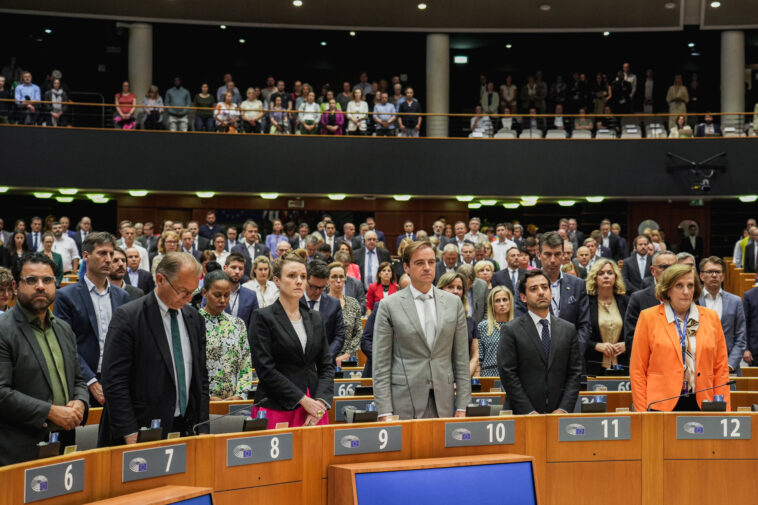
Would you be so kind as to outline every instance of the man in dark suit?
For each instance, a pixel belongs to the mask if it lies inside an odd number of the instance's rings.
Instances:
[[[143,226],[143,235],[138,238],[143,247],[147,250],[149,255],[157,251],[158,238],[154,232],[154,224],[151,222],[146,222]]]
[[[455,271],[461,264],[459,252],[457,246],[453,243],[447,243],[442,250],[442,261],[437,262],[435,273],[434,283],[435,285],[441,276],[450,271]]]
[[[527,312],[509,323],[502,330],[497,359],[499,374],[506,393],[506,408],[510,408],[516,414],[549,413],[566,413],[573,412],[579,392],[582,363],[579,340],[575,326],[549,313],[552,303],[551,281],[541,270],[533,270],[525,273],[519,284],[520,298],[527,308]]]
[[[126,268],[127,261],[125,253],[121,248],[115,247],[113,258],[111,265],[111,270],[108,279],[111,285],[125,290],[129,296],[129,300],[132,301],[142,297],[146,293],[141,289],[125,282],[127,266]],[[149,273],[146,274],[150,277]]]
[[[507,287],[515,297],[516,292],[517,293],[519,281],[527,270],[525,269],[519,268],[519,251],[517,247],[511,247],[506,253],[506,260],[507,264],[499,271],[494,274],[491,281],[493,287],[501,285]]]
[[[300,249],[305,249],[308,236],[309,236],[309,227],[307,223],[303,222],[299,224],[297,235],[296,233],[290,241],[293,250]]]
[[[622,274],[627,290],[627,294],[631,294],[642,289],[643,289],[643,281],[647,278],[652,276],[650,267],[652,263],[651,257],[648,254],[649,238],[645,235],[638,235],[635,239],[633,244],[636,252],[623,260],[622,270]]]
[[[231,252],[233,248],[237,245],[241,244],[241,241],[238,240],[238,233],[237,228],[233,226],[228,226],[226,232],[226,240],[225,251]]]
[[[432,229],[433,234],[429,238],[435,238],[440,242],[437,246],[437,250],[442,250],[445,246],[450,240],[444,235],[445,224],[440,220],[433,222]]]
[[[609,258],[617,261],[623,258],[619,237],[611,232],[611,223],[607,220],[601,221],[600,230],[600,236],[598,240],[598,245],[608,249],[610,254]]]
[[[698,263],[703,256],[703,240],[698,234],[698,230],[696,224],[689,224],[687,236],[684,237],[679,247],[679,252],[686,252],[692,254]]]
[[[73,238],[77,245],[80,256],[82,253],[82,245],[87,236],[91,231],[92,227],[92,223],[90,217],[84,216],[80,220],[76,234]]]
[[[107,232],[91,232],[83,244],[83,258],[86,265],[86,273],[77,283],[63,288],[59,291],[54,307],[54,315],[70,325],[77,339],[77,349],[83,377],[91,393],[90,406],[100,406],[105,403],[100,379],[102,367],[102,356],[112,315],[118,307],[130,301],[129,294],[122,289],[108,283],[114,252],[115,238]]]
[[[140,268],[140,255],[138,250],[134,248],[129,248],[125,250],[126,258],[126,274],[123,281],[128,285],[134,286],[146,293],[152,292],[155,286],[151,273]]]
[[[12,247],[12,235],[13,235],[12,231],[8,231],[4,229],[4,220],[0,217],[0,242],[2,242],[2,245],[9,249]]]
[[[582,356],[590,336],[591,328],[589,309],[589,303],[586,290],[586,285],[584,281],[571,275],[565,275],[560,271],[563,249],[563,240],[557,232],[551,232],[543,234],[540,244],[539,258],[542,264],[542,271],[547,277],[550,283],[552,300],[550,307],[551,314],[573,324],[576,330]],[[522,300],[516,302],[515,312],[520,315],[526,313],[527,308]]]
[[[328,257],[332,257],[336,251],[339,243],[338,238],[336,234],[336,224],[330,221],[325,223],[324,230],[324,243],[328,246],[329,250]]]
[[[720,126],[718,123],[714,122],[712,114],[706,112],[704,116],[704,122],[696,126],[695,131],[695,137],[722,136],[722,131]]]
[[[391,257],[388,251],[377,247],[378,238],[375,231],[367,231],[364,237],[365,247],[354,251],[354,262],[359,266],[363,282],[367,290],[371,284],[376,282],[376,275],[379,263],[391,261]]]
[[[33,252],[42,251],[43,248],[42,243],[42,219],[37,216],[31,218],[30,225],[30,231],[27,235],[27,243],[29,250]]]
[[[742,262],[744,271],[746,273],[754,273],[758,272],[758,227],[753,227],[749,229],[750,239],[746,246]]]
[[[195,309],[187,305],[196,289],[202,271],[200,265],[188,256],[180,253],[169,253],[161,260],[156,272],[156,290],[141,299],[121,307],[115,311],[108,333],[103,359],[103,387],[107,399],[100,422],[98,447],[136,443],[139,429],[150,426],[153,419],[160,419],[164,438],[173,431],[190,436],[194,425],[208,420],[209,386],[206,364],[205,325],[204,320]],[[208,424],[199,427],[199,433],[209,433]]]
[[[384,233],[376,228],[376,223],[374,217],[368,216],[365,221],[369,228],[369,231],[374,231],[376,234],[378,242],[382,242],[386,245],[386,241]]]
[[[337,238],[337,243],[346,242],[350,245],[353,250],[361,248],[362,244],[360,237],[356,235],[355,225],[349,222],[345,222],[343,226],[343,235]]]
[[[653,284],[638,291],[631,295],[624,318],[624,339],[627,355],[631,355],[634,335],[640,312],[648,308],[653,307],[661,303],[655,296],[655,285],[662,275],[665,269],[676,263],[676,255],[670,251],[657,251],[652,259],[652,265],[650,269],[652,274]]]
[[[754,366],[754,361],[758,360],[758,288],[754,288],[747,291],[743,297],[743,307],[745,315],[746,325],[747,346],[743,354],[743,360],[750,366]]]
[[[413,241],[417,240],[416,239],[416,233],[414,232],[415,226],[412,220],[405,220],[403,227],[403,233],[398,235],[396,242],[396,250],[399,249],[400,244],[404,238],[409,238]]]
[[[257,257],[262,255],[268,257],[270,254],[269,248],[263,245],[258,242],[258,224],[251,220],[244,222],[243,229],[244,241],[233,248],[231,252],[241,254],[245,260],[245,275],[250,278],[250,272],[253,260]]]
[[[324,292],[328,281],[329,273],[328,265],[324,261],[316,259],[307,264],[307,273],[308,277],[305,294],[301,300],[309,309],[318,311],[322,319],[326,336],[329,343],[333,359],[340,354],[345,339],[344,320],[340,301]]]
[[[461,274],[466,278],[466,282],[468,289],[466,295],[468,299],[469,311],[466,317],[472,317],[477,324],[486,316],[488,289],[487,283],[481,279],[477,278],[472,265],[463,264],[457,268],[457,272]]]
[[[198,228],[197,234],[208,241],[211,241],[214,236],[218,233],[224,233],[223,227],[217,224],[216,223],[216,215],[214,210],[209,210],[206,214],[206,223]]]
[[[179,252],[183,252],[187,253],[191,255],[200,263],[202,256],[202,251],[197,249],[194,244],[194,238],[192,234],[189,230],[184,230],[181,234],[180,243],[180,247]]]
[[[202,251],[212,248],[211,240],[199,234],[199,223],[196,221],[190,221],[188,224],[188,230],[192,233],[193,239],[193,246],[195,250]]]
[[[241,286],[245,270],[247,266],[244,258],[239,253],[230,253],[225,262],[224,270],[229,278],[231,286],[231,293],[229,303],[225,309],[226,313],[236,316],[243,320],[248,329],[252,321],[252,315],[259,307],[256,293],[252,290]]]
[[[17,301],[14,307],[0,317],[0,428],[0,466],[36,459],[39,451],[38,442],[49,440],[49,432],[58,432],[62,448],[75,443],[74,428],[86,422],[89,396],[76,356],[76,338],[69,325],[52,315],[49,308],[56,296],[55,279],[56,264],[44,254],[25,254],[14,267],[14,288],[17,293]]]
[[[576,250],[584,244],[585,236],[583,232],[578,229],[578,224],[576,218],[568,218],[568,235],[570,240],[574,246],[575,250]]]

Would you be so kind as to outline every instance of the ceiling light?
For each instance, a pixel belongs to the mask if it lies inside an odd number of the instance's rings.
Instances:
[[[469,202],[473,200],[474,198],[474,196],[468,195],[458,195],[460,196],[456,196],[456,200],[460,202]]]
[[[588,202],[593,203],[601,203],[604,199],[604,197],[602,196],[587,196],[586,199]]]
[[[356,36],[356,32],[354,31],[350,31],[349,34],[351,37],[355,37]]]
[[[110,202],[108,197],[103,197],[101,198],[96,198],[92,199],[92,202],[95,203],[102,204]]]
[[[243,38],[239,38],[241,39],[238,39],[238,42],[241,44],[243,44],[247,41]]]
[[[303,5],[303,1],[301,0],[293,0],[292,4],[296,7],[301,7]]]
[[[63,203],[69,203],[73,201],[75,199],[71,196],[58,196],[55,198],[58,202]]]
[[[93,200],[105,198],[105,195],[102,193],[90,193],[85,196],[91,200]]]
[[[750,203],[754,202],[758,199],[758,195],[743,195],[738,197],[741,202],[746,203]]]
[[[664,7],[667,9],[673,9],[676,7],[676,3],[674,2],[668,2],[664,4]]]
[[[468,208],[471,209],[478,209],[482,207],[482,204],[477,202],[471,202],[473,203],[468,203]]]
[[[482,205],[487,206],[493,206],[497,204],[497,200],[493,199],[481,199],[480,202]]]
[[[397,201],[409,201],[412,197],[412,195],[406,195],[393,195],[393,198]]]
[[[518,203],[513,202],[511,203],[503,203],[503,207],[507,209],[516,209],[521,205]]]
[[[454,63],[457,64],[467,64],[468,62],[468,57],[464,55],[458,55],[454,56]]]
[[[7,186],[0,186],[0,193],[4,193],[8,191],[9,191],[10,188]]]
[[[558,200],[558,202],[559,206],[566,207],[570,207],[576,204],[576,200]]]
[[[279,196],[279,194],[277,193],[260,193],[261,198],[269,200],[277,199]]]
[[[78,193],[78,189],[74,188],[59,188],[59,193],[63,195],[75,195]]]
[[[197,193],[196,191],[196,196],[200,198],[211,198],[215,196],[215,192],[209,191],[198,191]]]
[[[607,37],[611,34],[610,33],[609,31],[605,31],[601,34],[605,37]]]
[[[53,194],[52,192],[34,192],[33,194],[36,198],[45,199],[51,198]]]
[[[700,56],[700,53],[696,51],[695,51],[691,53],[691,56],[696,56],[694,57]]]
[[[322,46],[326,46],[327,44],[327,42],[325,41],[321,41],[320,44]]]
[[[546,12],[551,10],[551,5],[547,4],[543,4],[539,6],[540,10]]]
[[[521,199],[523,201],[532,201],[536,203],[538,201],[539,197],[537,196],[522,196]]]
[[[528,201],[522,200],[520,203],[520,205],[526,207],[535,206],[537,202],[536,200],[532,201],[533,200]]]
[[[418,9],[421,10],[425,10],[427,8],[427,4],[425,3],[419,3],[417,6]]]
[[[688,42],[688,46],[689,48],[693,48],[695,47],[695,43],[694,42],[690,42],[689,44]]]
[[[333,200],[338,201],[343,200],[346,198],[346,194],[329,194],[327,195],[330,200]]]
[[[513,47],[512,44],[509,43],[505,45],[506,50],[507,49],[511,49]]]
[[[43,31],[47,34],[52,34],[52,29],[47,28]]]
[[[223,24],[218,27],[222,30],[226,30],[227,26]]]
[[[721,2],[719,1],[713,1],[710,3],[710,7],[714,8],[718,8],[721,6]]]
[[[149,191],[145,190],[129,190],[129,195],[135,197],[143,197],[147,195]]]

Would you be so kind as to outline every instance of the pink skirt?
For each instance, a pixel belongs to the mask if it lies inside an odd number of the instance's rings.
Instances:
[[[265,411],[268,422],[267,429],[275,429],[278,423],[288,423],[288,427],[303,427],[308,415],[307,411],[300,405],[295,409],[290,411],[286,411],[255,406],[252,410],[252,416],[255,420],[259,411]],[[316,425],[329,425],[328,413],[325,413]],[[306,395],[310,398],[310,394]]]

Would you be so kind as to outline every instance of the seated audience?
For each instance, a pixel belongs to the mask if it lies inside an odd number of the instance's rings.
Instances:
[[[468,137],[488,137],[492,135],[492,123],[490,117],[487,115],[483,115],[483,110],[481,105],[477,105],[475,108],[475,116],[472,117],[470,121],[470,126],[471,132]]]
[[[592,119],[586,116],[586,112],[585,108],[580,108],[578,113],[578,117],[574,118],[574,130],[582,130],[591,131],[593,128]]]
[[[218,103],[215,108],[214,117],[216,124],[216,131],[226,133],[237,133],[237,124],[239,117],[239,109],[237,105],[233,100],[233,94],[231,91],[227,91],[223,96],[224,100]]]

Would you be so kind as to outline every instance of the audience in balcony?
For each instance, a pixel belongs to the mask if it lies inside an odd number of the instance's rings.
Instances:
[[[121,92],[115,95],[115,110],[114,121],[116,128],[127,129],[135,129],[136,95],[130,91],[130,84],[127,80],[122,83],[122,88]]]
[[[722,131],[720,125],[714,121],[712,114],[707,111],[704,116],[704,122],[698,125],[695,129],[695,137],[713,137],[722,135]]]
[[[689,92],[686,86],[684,86],[681,74],[676,74],[673,83],[668,89],[666,97],[666,100],[669,105],[669,114],[682,114],[687,112],[687,105],[690,100],[689,96]],[[676,116],[669,116],[669,128],[671,128],[674,124]]]
[[[342,135],[344,122],[345,121],[344,114],[339,108],[340,106],[333,97],[329,100],[327,109],[321,114],[321,133],[325,135]]]
[[[66,117],[68,106],[69,97],[65,90],[61,86],[61,79],[54,79],[52,83],[52,87],[45,92],[43,99],[46,102],[52,102],[44,104],[42,108],[45,113],[44,123],[50,126],[68,126],[68,121]]]
[[[517,113],[518,90],[517,86],[513,83],[513,79],[511,75],[507,75],[505,83],[500,86],[500,102],[504,112],[506,107],[509,108],[511,113]]]
[[[15,94],[16,104],[19,109],[19,123],[24,124],[37,124],[39,117],[39,112],[41,96],[40,87],[32,83],[32,74],[26,70],[21,76],[21,83],[15,87]]]
[[[202,83],[200,93],[196,94],[193,100],[192,106],[196,108],[195,113],[195,118],[194,122],[196,131],[204,131],[211,132],[216,130],[213,107],[217,104],[214,98],[209,92],[209,87],[207,83]]]
[[[216,105],[214,116],[216,123],[216,127],[217,131],[222,132],[235,133],[237,130],[237,121],[239,118],[239,109],[237,105],[234,101],[234,96],[232,91],[226,91],[223,96],[223,100]]]
[[[168,116],[168,122],[169,130],[174,131],[188,131],[189,128],[188,111],[187,107],[191,106],[191,99],[189,91],[182,86],[182,82],[180,77],[175,77],[174,82],[174,86],[170,88],[166,91],[166,106],[175,106],[179,107],[166,109]]]
[[[163,100],[159,93],[159,88],[155,85],[151,85],[142,101],[143,108],[141,109],[140,120],[142,128],[150,130],[159,130],[163,129],[164,123],[163,119],[164,117]]]
[[[249,87],[246,92],[246,100],[241,103],[241,128],[244,133],[262,133],[262,120],[265,115],[263,105],[259,98],[262,91],[258,88]]]

